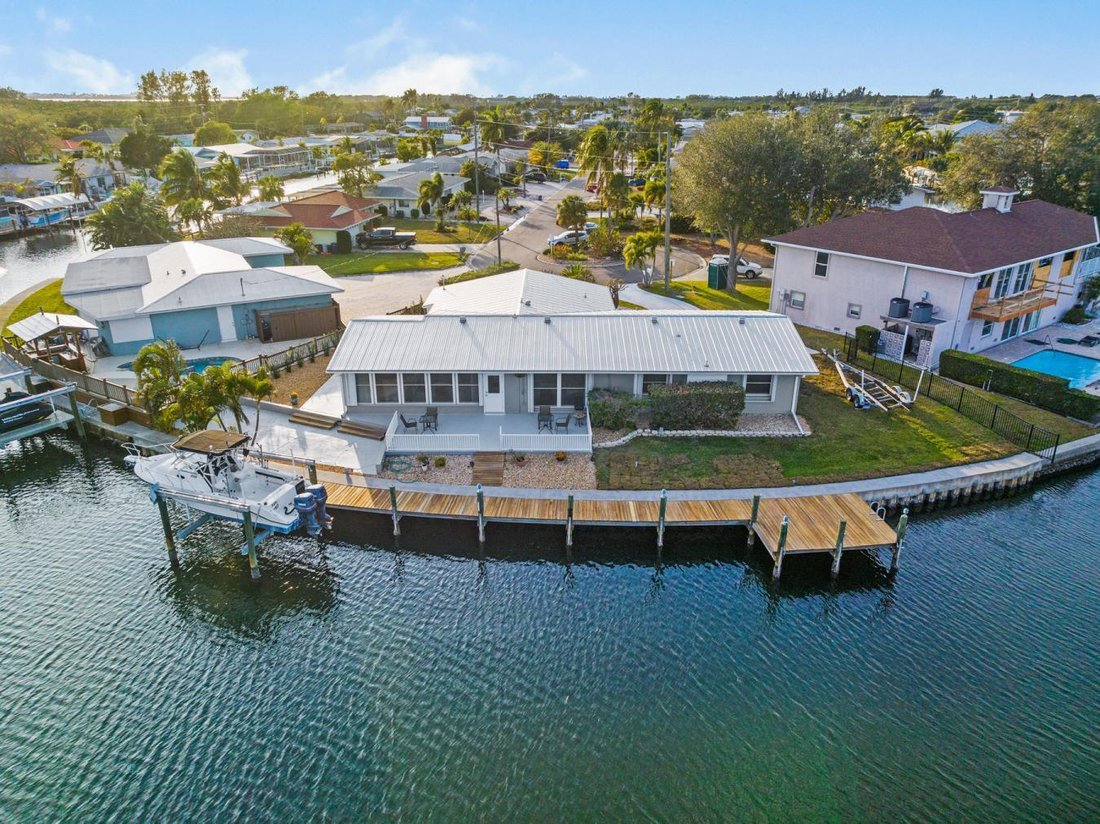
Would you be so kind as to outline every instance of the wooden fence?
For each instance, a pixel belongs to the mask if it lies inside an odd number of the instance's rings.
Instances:
[[[284,350],[268,355],[262,355],[239,362],[233,366],[233,370],[243,370],[253,375],[261,368],[265,368],[269,373],[276,369],[285,369],[287,364],[296,365],[318,355],[333,351],[341,338],[343,330],[335,330]]]

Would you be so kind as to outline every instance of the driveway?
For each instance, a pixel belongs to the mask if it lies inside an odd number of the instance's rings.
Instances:
[[[620,299],[652,310],[693,310],[700,311],[697,307],[679,299],[643,290],[638,284],[633,283],[624,286],[620,293]]]
[[[419,298],[426,297],[439,282],[440,278],[466,271],[466,267],[454,267],[448,269],[340,277],[335,280],[346,290],[334,296],[341,308],[341,315],[345,324],[351,319],[371,315],[381,315],[396,311],[417,302]]]

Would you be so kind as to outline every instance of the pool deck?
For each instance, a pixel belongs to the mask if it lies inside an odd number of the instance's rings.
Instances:
[[[1059,343],[1057,338],[1071,338],[1078,341],[1088,335],[1100,337],[1100,318],[1085,324],[1077,325],[1059,323],[1036,330],[979,353],[993,360],[1005,363],[1012,363],[1025,357],[1048,349],[1100,361],[1100,346],[1090,347],[1074,344]],[[1100,396],[1100,381],[1096,381],[1081,390],[1090,394]],[[1029,340],[1043,340],[1043,345],[1028,343]]]

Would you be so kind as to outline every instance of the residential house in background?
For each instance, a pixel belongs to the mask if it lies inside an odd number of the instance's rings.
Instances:
[[[404,119],[404,128],[416,131],[422,131],[437,130],[446,132],[451,130],[452,124],[452,120],[450,116],[446,115],[432,115],[423,114],[419,115],[412,115]]]
[[[956,140],[960,140],[977,135],[994,133],[1001,129],[1001,125],[979,120],[970,120],[957,123],[945,124],[933,124],[927,127],[929,132],[935,134],[943,132],[950,132]]]
[[[344,290],[317,266],[284,266],[289,248],[269,238],[237,238],[220,240],[190,241],[108,249],[87,260],[69,264],[60,291],[83,319],[96,323],[105,346],[112,355],[136,354],[143,346],[155,340],[174,339],[182,348],[195,348],[204,344],[258,338],[264,341],[310,337],[339,327],[339,310],[332,296]]]
[[[888,357],[913,359],[918,365],[933,367],[947,348],[978,353],[1000,342],[1035,331],[1059,320],[1077,301],[1080,287],[1095,258],[1100,237],[1095,217],[1039,200],[1015,202],[1016,192],[1003,186],[983,190],[982,209],[953,213],[918,206],[895,212],[876,210],[807,227],[766,240],[776,248],[770,307],[803,325],[835,332],[853,332],[860,324],[881,328],[880,341]]]
[[[286,176],[312,171],[312,158],[309,148],[295,144],[269,147],[263,147],[245,143],[235,143],[200,147],[183,147],[179,150],[190,152],[196,159],[197,164],[202,168],[212,166],[221,155],[225,154],[237,165],[245,179],[254,180],[267,175]]]
[[[339,190],[330,190],[276,204],[261,205],[247,212],[260,219],[266,229],[279,229],[294,223],[299,223],[309,230],[315,244],[326,247],[336,243],[338,231],[347,231],[353,240],[359,232],[366,231],[379,216],[376,212],[377,200],[357,198]]]
[[[427,313],[460,315],[467,314],[541,315],[611,311],[615,309],[609,289],[604,285],[567,278],[561,275],[525,269],[458,283],[435,287],[423,303]]]
[[[131,129],[108,127],[110,128],[97,129],[87,133],[75,136],[70,140],[78,144],[85,142],[89,142],[101,144],[107,146],[117,146],[122,140],[125,137],[131,133]]]
[[[430,171],[418,171],[387,177],[369,188],[366,193],[371,199],[379,201],[386,207],[389,214],[398,217],[407,216],[411,209],[416,208],[419,195],[419,185],[424,180],[431,179],[435,173]],[[444,197],[449,196],[463,188],[469,179],[458,175],[441,173],[444,183]]]

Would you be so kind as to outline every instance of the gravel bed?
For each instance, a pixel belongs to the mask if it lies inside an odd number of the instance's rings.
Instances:
[[[567,453],[566,460],[558,462],[553,454],[543,455],[528,455],[523,464],[518,464],[509,457],[505,462],[504,485],[512,487],[573,489],[596,489],[595,466],[589,455],[581,453]]]
[[[437,455],[429,455],[427,469],[422,469],[417,463],[414,456],[391,456],[386,458],[384,466],[377,477],[408,482],[420,482],[442,484],[472,485],[472,466],[473,456],[468,454],[447,454],[442,456],[446,462],[445,466],[439,468],[433,463]],[[392,468],[396,461],[404,462],[406,458],[413,464],[408,470],[396,471]]]

